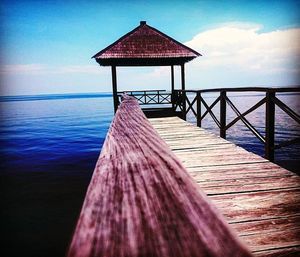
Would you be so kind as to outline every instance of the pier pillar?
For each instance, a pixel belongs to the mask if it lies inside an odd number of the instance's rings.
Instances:
[[[175,102],[174,95],[175,84],[174,81],[174,67],[175,66],[171,65],[171,98],[172,108],[174,111],[175,105],[174,100]]]
[[[181,86],[183,91],[182,94],[182,95],[183,100],[182,98],[183,103],[182,101],[183,113],[183,119],[186,120],[186,93],[184,90],[185,90],[185,75],[184,64],[185,63],[181,64]]]
[[[220,137],[226,139],[226,91],[221,91],[220,96]]]
[[[270,91],[266,91],[266,123],[265,128],[266,126],[265,145],[265,158],[271,161],[274,161],[274,143],[275,123],[275,104],[272,99],[273,98],[275,97],[275,92]]]
[[[117,81],[116,70],[116,66],[111,66],[112,74],[112,83],[113,93],[114,109],[115,114],[116,112],[118,107],[118,103],[117,86]]]
[[[181,82],[182,90],[185,90],[185,73],[184,64],[181,64]]]
[[[197,94],[196,98],[197,96],[196,104],[197,102],[197,126],[200,127],[201,127],[201,120],[202,122],[201,117],[201,92],[198,91]]]
[[[173,92],[175,88],[174,77],[174,67],[172,64],[171,69],[171,91]]]

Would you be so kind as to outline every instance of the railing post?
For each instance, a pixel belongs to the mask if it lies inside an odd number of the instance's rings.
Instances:
[[[147,103],[146,98],[146,91],[144,91],[144,103],[146,104]]]
[[[175,90],[174,89],[171,93],[171,98],[172,108],[174,112],[176,111],[175,108],[175,106],[177,102],[178,97],[175,95],[177,94]]]
[[[186,120],[186,100],[185,83],[185,74],[184,63],[182,63],[181,66],[181,84],[182,96],[183,102],[182,100],[183,115],[183,119]]]
[[[174,75],[174,67],[175,66],[171,65],[171,98],[172,108],[174,112],[176,111],[175,108],[175,94],[174,89],[175,91]]]
[[[197,99],[196,98],[197,105],[197,126],[200,127],[201,127],[201,92],[199,91],[197,91],[197,97],[196,95]]]
[[[159,90],[157,90],[157,94],[158,100],[157,99],[158,104],[161,103],[159,102],[160,98],[159,96],[161,96],[159,94]]]
[[[225,140],[226,136],[226,91],[221,91],[220,94],[220,137],[224,138]]]
[[[117,79],[116,70],[116,66],[111,66],[112,78],[112,83],[113,93],[114,109],[114,113],[116,113],[118,106],[119,102],[118,104],[117,88]]]
[[[175,92],[173,89],[171,92],[171,98],[172,110],[175,111],[176,111],[175,108]]]
[[[269,91],[269,89],[266,93],[266,116],[265,133],[265,158],[271,161],[274,161],[274,143],[275,123],[275,104],[272,99],[273,98],[275,97],[275,92],[273,91]]]
[[[182,91],[182,110],[183,108],[182,113],[182,117],[185,121],[186,119],[186,113],[187,115],[186,110],[186,92],[184,91]]]

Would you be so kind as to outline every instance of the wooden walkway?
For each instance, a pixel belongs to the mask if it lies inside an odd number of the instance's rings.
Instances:
[[[175,117],[165,118],[149,119],[153,126],[183,164],[191,176],[223,214],[232,228],[236,230],[239,236],[252,251],[255,256],[300,256],[300,177],[264,159],[204,130]]]
[[[125,97],[118,109],[108,133],[90,183],[78,221],[68,253],[68,257],[101,257],[234,257],[250,257],[251,255],[247,248],[242,244],[226,221],[204,193],[199,190],[197,184],[190,176],[182,164],[162,139],[141,110],[136,100],[131,97]]]

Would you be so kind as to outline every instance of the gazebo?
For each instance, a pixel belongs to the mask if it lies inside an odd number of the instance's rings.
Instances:
[[[114,104],[114,109],[116,113],[118,105],[117,75],[116,68],[118,66],[171,66],[171,91],[174,92],[174,66],[178,64],[181,68],[181,89],[185,90],[185,77],[184,64],[201,55],[201,54],[170,37],[156,29],[146,24],[146,21],[141,21],[140,25],[116,41],[93,56],[98,63],[102,66],[111,66],[112,76],[112,84]]]

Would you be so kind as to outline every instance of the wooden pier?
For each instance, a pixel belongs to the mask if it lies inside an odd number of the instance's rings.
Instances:
[[[265,159],[210,133],[203,129],[188,123],[176,117],[151,119],[151,123],[172,150],[181,161],[189,173],[201,188],[224,215],[229,224],[236,230],[239,236],[247,245],[255,256],[300,256],[300,177],[293,173]]]
[[[298,176],[272,163],[275,149],[299,142],[299,138],[275,144],[275,107],[278,107],[300,125],[300,116],[278,98],[277,93],[300,92],[299,87],[282,89],[266,88],[249,88],[194,90],[185,90],[185,64],[201,54],[141,21],[139,26],[93,56],[101,66],[111,66],[112,76],[112,86],[115,116],[108,133],[90,183],[68,253],[69,257],[103,256],[108,257],[198,257],[244,257],[253,255],[263,257],[300,256],[300,180]],[[170,66],[171,90],[126,91],[126,97],[117,88],[117,70],[118,66]],[[240,120],[264,144],[266,160],[231,143],[226,140],[226,131]],[[257,92],[265,93],[264,98],[243,113],[232,103],[229,92]],[[245,116],[265,104],[265,134],[258,131]],[[214,135],[201,128],[201,122],[206,115],[210,115],[220,130],[220,137]],[[174,66],[180,66],[181,89],[175,89]],[[220,93],[211,105],[206,102],[203,95],[211,92]],[[228,123],[226,119],[227,105],[233,110],[237,117]],[[190,111],[194,117],[198,126],[188,124],[185,120]],[[212,109],[219,104],[220,108],[219,119]],[[145,106],[157,105],[150,109],[143,108],[148,120],[138,104]],[[125,100],[119,103],[122,96]]]
[[[190,256],[197,257],[205,256],[216,257],[247,257],[251,255],[247,249],[240,241],[213,204],[211,204],[207,197],[197,186],[194,180],[190,177],[182,164],[155,130],[143,113],[136,100],[131,97],[126,97],[125,101],[122,102],[115,116],[108,133],[90,183],[72,241],[68,256],[74,256],[137,257],[186,257]]]
[[[89,186],[69,251],[69,256],[218,256],[226,257],[249,256],[248,247],[255,256],[295,256],[300,253],[300,180],[298,176],[270,162],[200,128],[190,124],[177,117],[147,119],[134,98],[125,97],[111,125]]]

